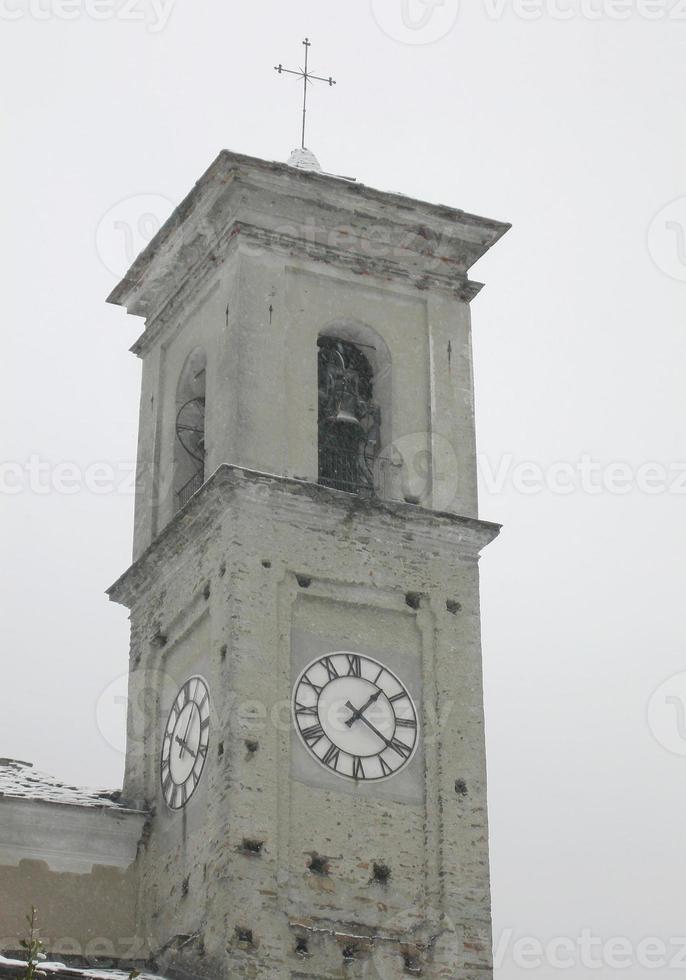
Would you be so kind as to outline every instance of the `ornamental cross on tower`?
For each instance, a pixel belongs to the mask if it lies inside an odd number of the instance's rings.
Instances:
[[[337,82],[330,76],[326,78],[312,74],[308,69],[308,56],[311,43],[307,37],[303,42],[305,49],[305,62],[304,69],[292,70],[284,68],[282,64],[274,67],[279,74],[286,73],[294,75],[303,79],[303,91],[302,130],[301,147],[305,149],[305,139],[307,108],[307,101],[308,85],[311,81],[316,80],[322,81],[332,86]]]

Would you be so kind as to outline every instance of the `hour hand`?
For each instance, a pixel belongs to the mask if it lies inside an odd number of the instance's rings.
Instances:
[[[363,717],[364,713],[372,704],[376,702],[383,692],[380,689],[375,692],[361,708],[355,709],[350,701],[346,702],[346,707],[350,708],[353,713],[350,718],[346,722],[347,727],[351,727],[354,722]]]
[[[180,755],[182,755],[185,750],[191,751],[188,748],[187,742],[182,738],[178,735],[175,736],[175,741],[181,746],[181,750]]]

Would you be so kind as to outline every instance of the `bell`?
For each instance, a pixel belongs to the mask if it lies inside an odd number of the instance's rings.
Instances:
[[[326,421],[332,424],[352,424],[360,427],[361,424],[358,418],[350,411],[342,407],[339,407],[335,415],[329,416]]]

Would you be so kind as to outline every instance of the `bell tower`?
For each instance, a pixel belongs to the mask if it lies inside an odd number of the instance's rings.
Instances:
[[[149,836],[139,858],[141,923],[161,963],[194,976],[288,978],[490,976],[490,899],[477,562],[499,528],[478,519],[469,305],[480,289],[468,270],[507,230],[507,225],[295,166],[272,163],[223,151],[108,298],[146,321],[134,351],[143,361],[133,564],[109,592],[130,609],[132,631],[125,799],[154,809]]]

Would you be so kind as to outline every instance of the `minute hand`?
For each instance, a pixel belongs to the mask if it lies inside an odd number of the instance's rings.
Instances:
[[[359,713],[359,719],[377,735],[388,747],[392,747],[392,742],[385,736],[363,715]],[[355,710],[353,706],[350,702],[347,702],[346,706]]]
[[[346,704],[346,707],[349,707],[353,712],[350,718],[345,722],[348,727],[351,727],[354,722],[359,719],[364,720],[363,716],[365,711],[374,703],[378,700],[382,693],[382,691],[378,690],[370,697],[364,706],[356,710],[349,700]]]

